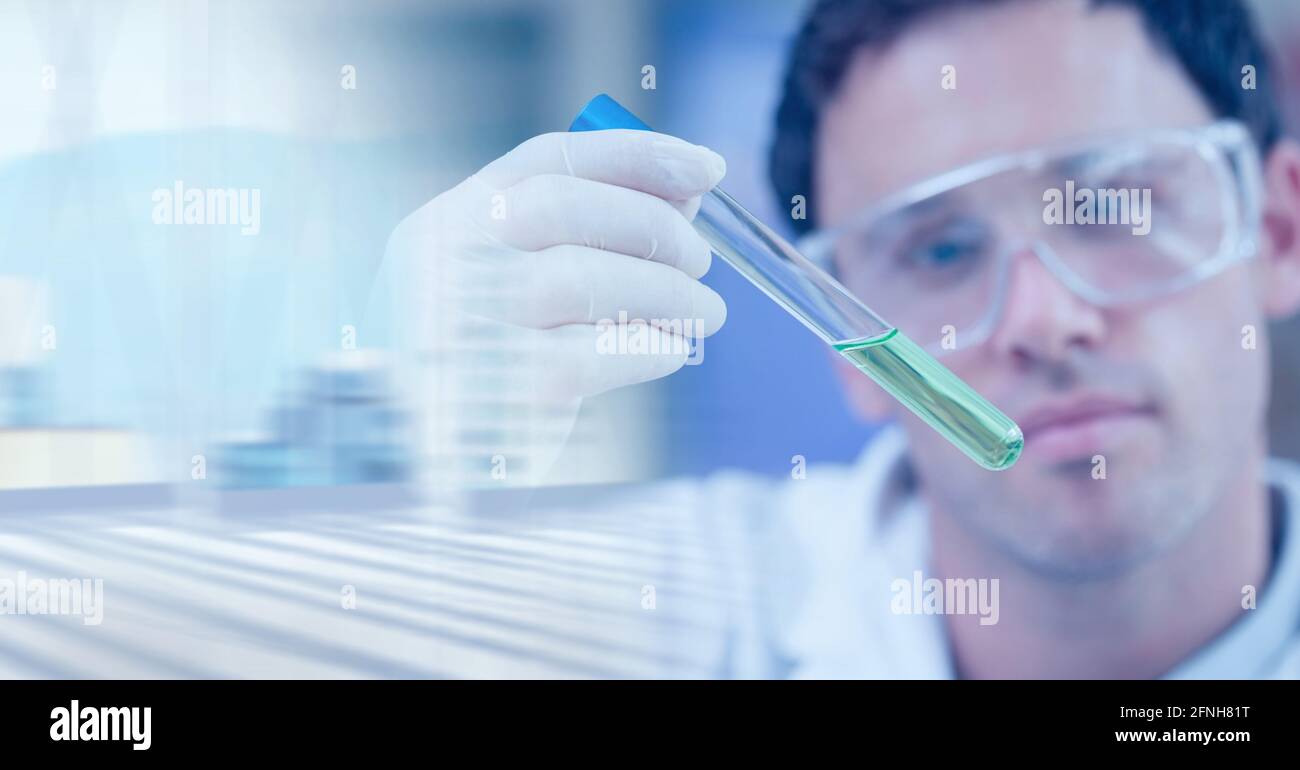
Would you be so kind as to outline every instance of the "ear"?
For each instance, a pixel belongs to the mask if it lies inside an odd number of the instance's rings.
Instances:
[[[893,416],[894,400],[868,376],[860,371],[833,349],[828,349],[832,360],[832,365],[841,384],[847,401],[852,409],[862,420],[872,423],[881,422]]]
[[[1261,284],[1264,311],[1271,320],[1285,318],[1300,309],[1300,145],[1293,140],[1284,138],[1277,142],[1264,163],[1264,195],[1259,250],[1265,280]]]

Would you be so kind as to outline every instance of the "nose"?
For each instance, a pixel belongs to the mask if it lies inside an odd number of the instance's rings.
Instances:
[[[1075,347],[1095,347],[1103,340],[1106,330],[1106,321],[1102,310],[1075,294],[1052,273],[1030,246],[1021,247],[1011,255],[1003,316],[990,341],[992,348],[1022,367],[1058,363]]]

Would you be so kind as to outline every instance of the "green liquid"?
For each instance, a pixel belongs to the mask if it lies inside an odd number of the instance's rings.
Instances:
[[[1003,470],[1014,464],[1023,449],[1023,434],[1015,423],[896,328],[880,336],[835,343],[835,348],[889,393],[980,465],[991,470]]]

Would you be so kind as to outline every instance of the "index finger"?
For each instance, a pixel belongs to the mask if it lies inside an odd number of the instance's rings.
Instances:
[[[717,185],[725,174],[726,166],[721,156],[705,147],[693,144],[672,136],[651,131],[628,129],[609,129],[596,131],[548,133],[533,137],[479,171],[475,177],[496,189],[504,189],[529,177],[544,174],[564,174],[641,191],[669,201],[685,201],[705,193]]]

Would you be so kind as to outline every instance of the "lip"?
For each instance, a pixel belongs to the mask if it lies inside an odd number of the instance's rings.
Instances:
[[[1151,428],[1157,412],[1152,404],[1108,394],[1087,393],[1045,403],[1026,412],[1018,422],[1024,434],[1026,453],[1046,462],[1061,462],[1091,457],[1108,447],[1134,438],[1138,432]]]

